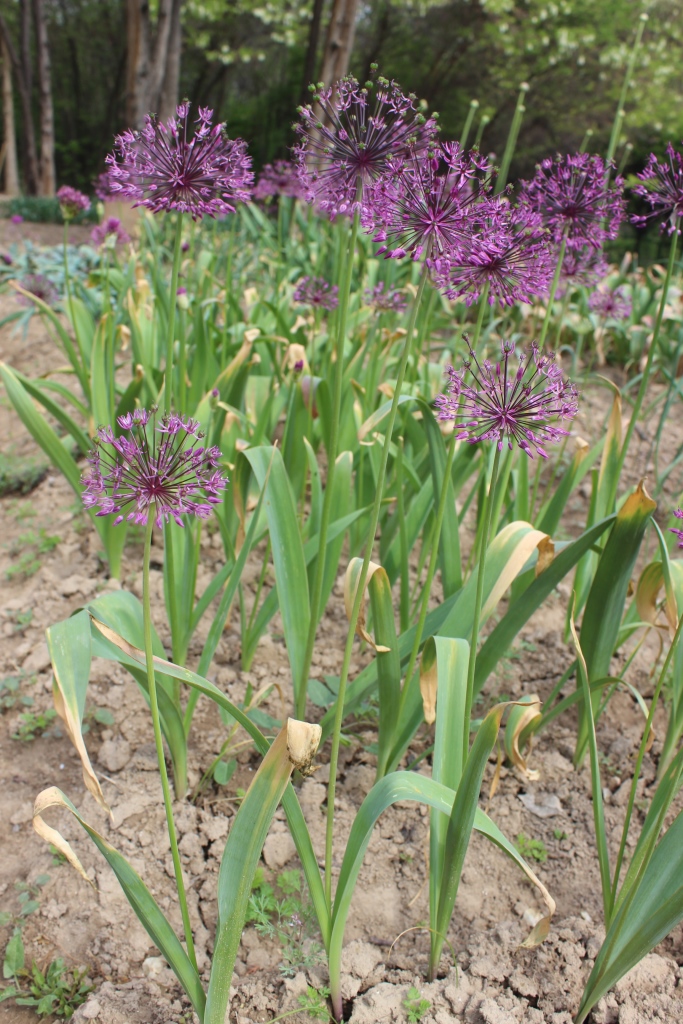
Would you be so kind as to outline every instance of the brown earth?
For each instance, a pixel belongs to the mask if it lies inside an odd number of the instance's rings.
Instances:
[[[405,1001],[413,984],[430,1004],[423,1024],[570,1024],[601,941],[602,908],[588,768],[572,768],[575,722],[569,714],[539,739],[532,760],[541,777],[532,783],[505,767],[489,813],[511,840],[521,834],[544,843],[548,860],[533,866],[558,903],[549,938],[535,951],[519,947],[543,908],[534,890],[513,864],[476,834],[469,850],[451,928],[444,957],[441,978],[428,985],[425,980],[428,953],[427,810],[404,802],[383,814],[370,842],[349,918],[343,989],[348,1017],[353,1024],[407,1021]],[[119,1024],[169,1024],[196,1020],[173,977],[132,912],[107,865],[73,819],[53,812],[49,820],[69,839],[96,886],[92,889],[65,864],[58,864],[31,827],[33,797],[44,788],[56,784],[134,865],[179,930],[180,920],[173,898],[172,871],[148,710],[133,680],[121,669],[96,660],[89,690],[89,709],[108,708],[116,723],[103,728],[91,718],[86,743],[114,815],[111,822],[85,790],[78,758],[58,724],[30,741],[15,740],[18,708],[6,710],[0,722],[0,817],[3,823],[0,894],[3,909],[18,911],[15,885],[49,873],[37,910],[23,928],[27,954],[42,966],[60,955],[72,966],[87,964],[97,989],[72,1020]],[[0,678],[23,673],[22,692],[35,698],[34,711],[51,707],[51,673],[43,631],[95,594],[117,585],[107,579],[96,536],[64,480],[51,471],[32,494],[1,499]],[[226,787],[211,786],[197,802],[175,807],[199,961],[208,970],[216,915],[216,878],[239,787],[246,788],[259,760],[246,744],[237,755],[238,769]],[[683,1017],[683,929],[681,925],[596,1007],[592,1024],[677,1024]],[[282,949],[247,926],[236,966],[229,1016],[231,1024],[266,1021],[295,1007],[308,983],[318,988],[326,983],[325,966],[312,966],[284,980],[279,970]],[[484,696],[488,704],[498,694],[548,693],[572,657],[562,635],[569,587],[563,583],[521,633],[512,656],[503,659]],[[251,672],[240,669],[239,624],[234,616],[224,634],[209,675],[234,701],[243,699],[247,685],[280,684],[285,708],[275,688],[262,708],[278,717],[291,710],[288,662],[277,618],[260,645]],[[612,855],[615,851],[643,719],[632,698],[618,692],[598,727]],[[356,742],[343,750],[335,809],[337,869],[354,814],[374,781],[373,725],[360,723]],[[37,320],[24,341],[7,327],[0,334],[0,357],[29,373],[45,372],[62,361]],[[340,577],[320,631],[313,673],[338,673],[346,630]],[[223,743],[225,732],[206,701],[198,706],[190,742],[190,784],[194,786]],[[327,747],[319,753],[320,772],[300,784],[299,795],[318,856],[323,856]],[[266,877],[298,865],[281,810],[273,823],[264,854]],[[0,447],[26,457],[37,450],[2,398],[0,413]],[[588,387],[577,432],[594,438],[603,426],[608,400],[605,390]],[[41,528],[59,540],[31,574],[11,573]],[[655,743],[645,761],[638,804],[650,796],[666,719],[660,712]],[[648,696],[655,642],[645,644],[630,678]],[[202,544],[204,581],[221,565],[222,551],[217,535],[206,530]],[[124,560],[123,584],[139,594],[141,546],[130,544]],[[636,442],[628,470],[632,479],[642,475],[651,436],[649,425]],[[569,530],[580,529],[588,492],[584,486],[569,507]],[[31,1010],[1,1003],[0,1023],[36,1020]],[[157,571],[155,625],[167,642],[160,575]],[[247,590],[255,588],[261,563],[254,558],[244,576]],[[410,748],[415,756],[430,740],[425,726]],[[549,797],[555,798],[553,817],[537,816]],[[202,635],[191,648],[190,664],[197,663]],[[14,299],[0,296],[0,319]],[[298,1023],[312,1019],[301,1012],[287,1018]],[[356,669],[370,656],[358,648]],[[0,929],[0,949],[11,933]]]

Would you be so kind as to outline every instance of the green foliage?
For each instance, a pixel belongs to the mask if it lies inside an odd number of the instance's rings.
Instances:
[[[418,1024],[422,1019],[431,1007],[431,1002],[422,996],[420,992],[415,986],[411,986],[402,1003],[406,1013],[408,1021],[412,1024]]]
[[[41,566],[41,556],[52,551],[61,541],[61,537],[57,535],[49,535],[43,527],[37,533],[33,530],[26,531],[20,535],[16,542],[10,546],[10,552],[15,561],[4,573],[9,580],[19,576],[29,577],[39,570]]]
[[[16,730],[12,735],[12,739],[18,740],[24,742],[30,742],[34,740],[39,736],[43,735],[49,728],[56,716],[56,711],[50,708],[43,711],[37,712],[27,711],[20,714],[18,718]]]
[[[256,873],[248,906],[246,921],[253,923],[260,934],[277,939],[281,943],[283,959],[279,969],[284,977],[292,977],[299,971],[323,962],[324,951],[319,939],[320,933],[316,923],[315,910],[300,871],[294,869],[277,875],[276,889],[266,881],[263,869],[259,868]]]
[[[43,459],[17,457],[0,451],[0,496],[15,493],[26,494],[35,488],[44,478],[48,469],[48,463]]]
[[[34,963],[30,972],[20,972],[25,976],[30,995],[15,995],[15,1002],[19,1005],[32,1006],[39,1017],[53,1015],[59,1018],[70,1019],[78,1007],[86,1001],[88,995],[94,988],[89,979],[87,966],[68,970],[62,958],[57,958],[50,963],[44,973]]]
[[[547,848],[542,840],[529,837],[523,833],[518,834],[516,844],[522,856],[526,859],[530,858],[539,863],[546,863],[548,854]],[[562,833],[555,838],[561,838],[565,835]]]
[[[330,994],[329,988],[325,987],[317,989],[309,985],[305,994],[301,994],[298,998],[299,1006],[302,1011],[315,1020],[327,1021],[331,1019],[327,1003],[327,999]]]

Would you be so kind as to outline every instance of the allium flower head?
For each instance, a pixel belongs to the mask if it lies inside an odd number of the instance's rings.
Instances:
[[[24,217],[19,214],[14,214],[10,219],[12,224],[18,225],[24,222]]]
[[[626,320],[630,316],[632,308],[632,301],[622,287],[611,289],[607,287],[600,287],[592,293],[589,299],[589,305],[591,310],[604,320],[610,319],[615,320]]]
[[[307,200],[331,216],[351,211],[358,198],[363,209],[369,199],[369,187],[390,173],[390,160],[401,158],[411,146],[422,148],[438,129],[434,118],[427,119],[416,110],[414,94],[405,95],[398,84],[381,77],[362,85],[351,75],[327,88],[320,86],[313,93],[313,98],[322,115],[310,105],[299,107],[300,123],[294,126],[302,140],[294,151]]]
[[[203,520],[210,515],[213,505],[220,503],[227,479],[218,468],[220,449],[202,447],[198,423],[175,414],[165,415],[157,424],[155,412],[142,409],[119,417],[117,421],[122,435],[117,437],[111,427],[100,427],[94,439],[95,448],[88,455],[89,468],[82,477],[84,507],[97,510],[97,516],[115,515],[114,525],[126,520],[145,526],[151,514],[157,527],[172,520],[183,527],[182,514],[196,515]]]
[[[94,245],[98,247],[115,248],[115,246],[130,243],[130,238],[126,231],[121,227],[121,223],[119,219],[115,217],[108,217],[100,224],[96,226],[91,233],[91,240]]]
[[[674,533],[678,540],[678,547],[683,549],[683,531],[675,528],[670,528],[670,532]],[[683,519],[683,510],[676,508],[673,513],[674,516],[679,519]]]
[[[170,210],[188,213],[196,220],[205,215],[213,217],[233,212],[237,201],[248,202],[253,176],[246,144],[242,139],[229,139],[224,123],[212,125],[213,111],[199,106],[195,133],[191,136],[188,125],[190,104],[184,103],[177,107],[177,118],[172,118],[165,124],[148,114],[142,131],[128,130],[115,139],[116,154],[107,155],[109,185],[114,196],[133,200],[133,206],[143,206],[155,213]]]
[[[278,160],[273,164],[265,164],[253,190],[253,199],[258,200],[263,200],[273,196],[284,196],[294,198],[304,198],[305,192],[303,184],[300,180],[297,165],[287,160]]]
[[[299,304],[323,308],[330,311],[338,306],[338,287],[329,283],[324,278],[305,276],[297,282],[293,296],[294,301]]]
[[[366,289],[364,296],[364,300],[367,305],[371,306],[378,312],[384,312],[391,311],[401,313],[407,308],[407,300],[404,294],[399,291],[391,289],[385,289],[385,283],[381,282],[371,289]]]
[[[87,211],[90,207],[90,201],[88,197],[76,189],[65,185],[57,191],[56,196],[59,202],[61,212],[65,221],[69,221],[73,219],[82,211]]]
[[[21,279],[19,283],[22,289],[51,306],[55,305],[58,300],[59,296],[55,287],[49,279],[43,275],[39,274],[27,274]],[[18,293],[17,298],[21,305],[29,306],[34,305],[31,299],[25,295]]]
[[[609,181],[610,167],[599,156],[580,153],[545,159],[538,167],[536,175],[531,181],[521,182],[520,207],[530,220],[547,227],[558,245],[566,235],[568,249],[581,249],[588,245],[596,249],[601,247],[606,239],[615,239],[625,214],[625,202],[623,196],[623,180],[620,176]]]
[[[99,174],[95,182],[93,183],[94,193],[97,199],[104,203],[117,201],[120,196],[113,195],[109,171],[105,171]]]
[[[459,371],[449,367],[447,392],[436,399],[440,420],[456,420],[457,439],[473,443],[493,439],[501,450],[505,441],[511,450],[514,443],[530,457],[536,453],[544,458],[548,457],[544,445],[557,442],[569,432],[556,425],[557,421],[570,419],[576,416],[578,395],[576,387],[564,377],[553,356],[542,354],[534,344],[530,357],[523,356],[513,365],[514,344],[502,342],[501,360],[494,365],[488,359],[480,363],[466,338],[470,357]]]
[[[488,178],[489,166],[476,151],[465,153],[457,143],[435,143],[425,152],[412,151],[409,158],[391,163],[391,177],[378,183],[373,192],[372,212],[376,231],[373,240],[384,243],[377,252],[388,258],[401,258],[409,254],[414,261],[423,256],[432,259],[447,257],[451,251],[466,240],[474,228],[477,216],[484,217],[488,211],[487,197],[490,190]]]
[[[562,298],[566,292],[567,288],[576,287],[591,287],[607,275],[609,269],[601,250],[596,250],[590,247],[580,250],[566,250],[560,274],[560,281],[556,294],[557,298]]]
[[[491,306],[496,302],[510,306],[517,302],[531,303],[547,290],[554,271],[554,263],[548,244],[536,231],[518,227],[509,208],[501,205],[476,233],[464,237],[444,259],[435,261],[433,272],[435,284],[444,290],[448,299],[463,298],[468,306],[478,299],[488,285],[488,301]]]
[[[633,216],[631,222],[643,228],[651,218],[662,217],[661,230],[666,230],[670,236],[676,230],[680,235],[680,228],[676,222],[683,216],[683,157],[669,142],[666,151],[668,162],[659,162],[652,153],[645,168],[637,177],[644,183],[634,187],[632,191],[646,201],[651,208],[651,212],[647,215]]]

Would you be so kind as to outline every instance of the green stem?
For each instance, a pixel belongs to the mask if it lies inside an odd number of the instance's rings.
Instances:
[[[143,616],[144,642],[151,714],[168,830],[179,902],[181,911],[188,955],[193,967],[197,972],[197,966],[192,933],[173,816],[171,796],[165,758],[157,697],[153,650],[150,587],[150,565],[151,543],[154,518],[150,513],[145,534],[143,561]]]
[[[461,149],[465,148],[475,115],[479,107],[479,101],[476,99],[471,100],[467,116],[463,128],[459,142]]]
[[[552,317],[553,305],[559,283],[567,242],[567,234],[565,230],[562,240],[558,260],[552,282],[545,315],[537,347],[542,348],[546,338]]]
[[[652,697],[649,711],[635,766],[618,855],[616,861],[612,886],[609,903],[609,917],[606,917],[605,927],[609,927],[610,919],[613,913],[617,895],[619,880],[625,852],[631,818],[636,797],[639,778],[657,704],[669,667],[683,628],[683,616],[680,616],[675,633],[673,638]]]
[[[327,536],[331,517],[334,475],[338,450],[343,387],[344,353],[353,265],[359,221],[359,212],[355,211],[348,249],[342,275],[338,313],[335,353],[336,357],[333,369],[333,395],[327,463],[327,476],[320,522],[318,556],[316,561],[310,601],[310,622],[302,670],[296,686],[296,714],[299,719],[304,719],[305,713],[308,679],[312,660],[321,608],[322,595],[327,548]]]
[[[514,152],[525,108],[524,103],[529,87],[528,83],[524,82],[521,85],[503,156],[495,187],[495,194],[501,193],[505,187],[512,157]]]
[[[177,214],[169,299],[168,322],[164,387],[164,413],[169,415],[172,405],[172,382],[176,305],[176,296],[181,256],[182,230],[182,214]],[[184,343],[184,339],[181,339],[181,347]]]
[[[77,346],[80,356],[83,379],[87,381],[87,370],[83,347],[80,339],[77,322],[74,312],[70,277],[68,263],[68,220],[64,223],[63,246],[63,257],[65,281],[65,288],[67,299],[68,313],[73,329],[76,340]],[[86,397],[89,397],[89,391],[85,390]]]
[[[652,339],[641,381],[630,419],[614,476],[614,481],[607,510],[613,506],[616,496],[616,488],[622,472],[632,437],[647,390],[664,313],[668,291],[676,260],[678,234],[674,229],[671,240],[668,264]]]
[[[618,103],[607,152],[606,159],[608,163],[613,159],[616,149],[625,115],[625,107],[628,91],[635,67],[636,58],[640,47],[644,30],[648,17],[647,13],[642,13],[627,68]]]
[[[490,486],[484,497],[484,508],[482,518],[484,524],[481,543],[470,646],[463,727],[463,771],[469,754],[470,722],[474,691],[474,680],[476,664],[478,635],[483,594],[486,558],[493,505],[500,458],[500,450],[496,444]]]
[[[380,512],[390,446],[408,359],[411,349],[417,315],[428,277],[428,268],[423,265],[418,291],[415,297],[400,359],[392,404],[388,415],[374,501],[367,535],[365,553],[352,608],[340,677],[331,742],[330,764],[327,803],[326,845],[325,860],[325,889],[328,903],[331,907],[331,877],[334,822],[334,802],[336,779],[345,696],[356,629],[371,558]]]

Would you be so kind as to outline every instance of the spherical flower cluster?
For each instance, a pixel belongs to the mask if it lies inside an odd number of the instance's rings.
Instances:
[[[493,216],[486,218],[475,233],[468,234],[442,259],[434,262],[434,281],[450,299],[464,298],[468,307],[487,290],[489,304],[493,305],[497,300],[503,305],[511,306],[516,302],[531,303],[547,290],[554,271],[554,262],[546,240],[540,237],[537,231],[519,225],[512,210],[503,202],[493,208]]]
[[[108,217],[100,224],[95,227],[91,233],[91,241],[95,246],[113,249],[118,245],[126,244],[130,242],[130,237],[122,227],[119,219],[115,217]]]
[[[318,277],[305,276],[297,282],[293,296],[294,301],[299,304],[313,306],[331,311],[338,306],[338,287],[329,283],[325,279]]]
[[[143,206],[155,213],[170,210],[188,213],[196,220],[205,215],[214,217],[234,212],[236,202],[249,200],[253,176],[246,143],[241,139],[230,140],[223,123],[212,125],[213,111],[199,106],[195,134],[190,136],[188,125],[190,104],[184,103],[177,107],[177,119],[171,117],[165,125],[149,114],[141,131],[128,130],[115,139],[116,153],[107,156],[109,187],[115,196],[133,200],[133,206]]]
[[[390,173],[390,161],[403,158],[410,148],[423,149],[437,131],[435,119],[426,120],[416,109],[414,95],[405,96],[398,84],[381,77],[362,86],[353,76],[348,76],[329,88],[319,87],[312,93],[316,108],[308,104],[299,108],[301,122],[294,127],[302,140],[294,151],[307,200],[331,216],[352,211],[357,201],[367,211],[371,187]]]
[[[590,247],[581,250],[566,250],[560,274],[560,280],[556,295],[559,299],[565,295],[568,288],[579,287],[591,287],[606,276],[609,269],[601,250],[596,250]]]
[[[288,160],[278,160],[273,164],[265,164],[253,190],[253,199],[262,201],[274,196],[282,196],[294,198],[304,198],[304,188],[299,177],[297,166]]]
[[[683,157],[669,142],[666,150],[668,162],[659,162],[652,153],[645,168],[637,177],[644,183],[633,188],[633,193],[644,199],[651,208],[649,215],[632,216],[632,222],[640,227],[644,227],[651,218],[662,217],[661,230],[666,230],[670,236],[675,231],[680,234],[680,228],[677,222],[683,215]]]
[[[592,293],[589,299],[589,306],[591,310],[604,320],[627,320],[631,314],[632,306],[631,298],[627,295],[622,287],[613,290],[606,287],[601,287]]]
[[[97,199],[104,203],[116,202],[118,197],[112,192],[110,177],[108,170],[99,174],[94,184],[94,193]]]
[[[675,534],[678,540],[678,547],[683,549],[683,530],[678,529],[674,528],[670,528],[670,532]],[[683,509],[678,508],[674,510],[673,515],[678,519],[683,519]]]
[[[11,216],[10,220],[13,225],[18,226],[24,222],[24,217],[19,214],[15,214]]]
[[[459,371],[448,367],[448,391],[435,399],[440,420],[454,420],[458,439],[474,444],[487,440],[495,441],[500,451],[505,442],[511,450],[514,443],[531,458],[536,453],[543,458],[548,457],[544,445],[557,442],[569,433],[556,423],[573,418],[578,411],[578,393],[576,387],[564,377],[553,356],[542,354],[534,344],[530,357],[521,356],[516,368],[511,364],[515,345],[504,341],[501,346],[501,359],[494,365],[487,359],[480,364],[466,337],[470,357]]]
[[[69,221],[73,219],[82,211],[87,211],[90,207],[90,201],[88,197],[76,189],[65,185],[58,190],[56,195],[59,203],[62,216],[65,221]]]
[[[41,274],[27,274],[19,282],[21,288],[26,292],[50,306],[54,306],[58,300],[59,296],[57,291],[53,283],[48,278]],[[30,297],[19,292],[16,297],[20,304],[27,306],[35,305]]]
[[[617,177],[610,182],[610,165],[606,165],[601,157],[583,153],[547,158],[538,166],[536,175],[531,181],[521,182],[520,207],[531,222],[548,228],[555,243],[559,245],[565,237],[567,249],[582,249],[586,246],[600,248],[606,240],[616,238],[620,224],[625,215],[625,202],[623,196],[623,178]]]
[[[163,416],[157,425],[155,412],[142,409],[119,417],[117,421],[121,432],[118,437],[110,427],[100,427],[94,439],[95,448],[88,455],[89,468],[81,478],[84,485],[83,504],[87,509],[95,509],[98,516],[115,515],[115,526],[124,520],[146,526],[151,514],[157,527],[172,520],[183,527],[182,515],[189,514],[204,519],[211,515],[213,505],[220,503],[227,479],[218,467],[219,448],[206,448],[200,445],[201,434],[198,423],[174,414]]]
[[[385,288],[385,283],[381,282],[373,288],[365,290],[364,296],[364,300],[367,305],[371,306],[378,312],[388,312],[390,311],[399,313],[404,312],[407,307],[407,299],[400,291]]]
[[[383,242],[378,252],[388,258],[402,258],[409,254],[413,260],[443,258],[466,241],[476,229],[478,221],[489,213],[488,195],[490,191],[488,163],[475,151],[465,153],[457,143],[435,144],[426,151],[413,150],[406,159],[390,162],[391,176],[377,183],[373,191],[372,214],[375,227],[374,241]]]

